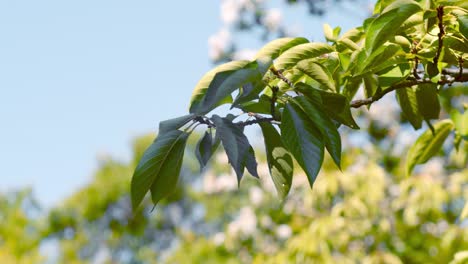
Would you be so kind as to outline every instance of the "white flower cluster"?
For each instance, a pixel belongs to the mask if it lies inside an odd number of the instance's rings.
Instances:
[[[255,231],[257,226],[257,219],[256,215],[254,211],[251,207],[247,206],[242,208],[241,209],[239,215],[235,220],[230,223],[229,224],[227,230],[228,234],[232,236],[240,235],[244,236],[248,236],[252,235]]]
[[[241,19],[242,12],[247,11],[252,13],[256,12],[256,9],[264,0],[223,0],[220,7],[220,15],[222,23],[221,29],[216,33],[208,38],[209,49],[209,55],[211,59],[215,61],[223,58],[223,57],[228,51],[232,44],[231,34],[229,30],[230,27]],[[266,12],[262,19],[262,22],[268,30],[273,31],[278,29],[283,19],[283,16],[280,9],[275,8],[264,11]],[[254,50],[247,49],[238,51],[233,54],[233,59],[238,60],[244,59],[248,60],[252,59],[255,53]]]
[[[273,31],[277,29],[281,23],[283,18],[282,15],[281,10],[276,8],[274,8],[267,11],[265,16],[264,17],[263,22],[270,31]]]
[[[209,37],[208,41],[209,47],[209,55],[212,60],[216,60],[221,58],[224,53],[225,53],[227,48],[231,45],[231,37],[230,32],[226,29],[224,28],[220,30],[220,31],[213,35]]]
[[[223,173],[218,176],[217,176],[212,172],[208,172],[203,178],[203,191],[210,194],[211,193],[216,193],[236,190],[238,186],[237,183],[237,179],[235,175],[227,173]]]

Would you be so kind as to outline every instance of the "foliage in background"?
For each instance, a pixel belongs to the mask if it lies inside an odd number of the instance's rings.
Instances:
[[[398,157],[408,149],[401,149],[401,139],[390,136],[378,144],[355,146],[345,137],[345,152],[342,162],[343,171],[337,170],[331,158],[326,158],[313,191],[308,188],[306,174],[297,169],[290,195],[282,203],[278,202],[274,181],[264,176],[269,173],[266,155],[258,149],[258,172],[261,182],[253,178],[243,178],[241,189],[237,187],[235,172],[224,165],[228,158],[221,151],[214,154],[215,163],[211,164],[200,177],[195,154],[187,155],[182,170],[181,183],[174,193],[151,212],[153,206],[150,199],[143,199],[143,209],[133,215],[128,187],[130,173],[153,137],[149,136],[135,140],[134,162],[124,163],[109,159],[102,161],[91,182],[65,200],[60,206],[46,210],[35,205],[29,191],[1,195],[0,251],[3,263],[43,263],[47,260],[57,263],[305,263],[313,262],[330,263],[449,263],[456,254],[461,258],[468,246],[468,230],[459,217],[464,200],[468,199],[468,171],[465,167],[467,157],[453,149],[446,149],[427,164],[419,167],[415,176],[407,178],[399,176],[405,169],[404,162]],[[187,153],[192,153],[196,145],[196,138],[188,142]],[[386,164],[377,162],[384,159],[393,161]],[[388,148],[388,143],[395,143],[394,147]]]

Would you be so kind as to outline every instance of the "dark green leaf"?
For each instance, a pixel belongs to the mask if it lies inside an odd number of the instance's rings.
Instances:
[[[438,122],[434,126],[434,134],[428,129],[420,136],[409,150],[407,157],[406,171],[407,175],[410,175],[415,165],[422,164],[426,162],[440,150],[446,138],[447,138],[454,126],[453,122],[447,119]]]
[[[255,170],[253,170],[255,158],[252,148],[247,138],[244,134],[241,128],[234,124],[228,119],[213,115],[212,120],[216,127],[216,135],[221,141],[226,152],[229,162],[233,168],[236,173],[239,184],[242,177],[244,173],[244,169],[247,164],[248,166],[248,170],[253,176],[257,176]]]
[[[437,84],[427,83],[429,84],[421,84],[417,86],[416,93],[416,97],[418,105],[418,109],[420,113],[425,120],[434,119],[438,119],[440,112],[440,104],[438,98],[437,88]]]
[[[167,188],[167,192],[155,193],[158,197],[162,197],[168,194],[172,187],[177,181],[180,170],[180,165],[182,161],[185,145],[189,134],[178,130],[173,130],[163,134],[160,134],[144,153],[134,172],[131,183],[131,194],[132,206],[134,210],[138,207],[148,190],[160,188],[159,186]],[[158,182],[157,187],[154,184]]]
[[[321,90],[315,89],[309,86],[302,83],[298,83],[295,88],[311,100],[318,100],[313,97],[317,97],[317,92],[320,96],[320,100],[326,113],[330,117],[334,120],[338,122],[354,129],[359,129],[359,127],[356,123],[351,114],[349,102],[346,97],[340,94],[334,93],[329,93]]]
[[[181,165],[182,165],[185,147],[187,140],[189,134],[184,132],[180,140],[177,141],[164,163],[161,166],[159,174],[155,179],[151,186],[150,190],[153,203],[156,205],[160,200],[168,196],[173,193],[177,185],[178,179],[180,175]]]
[[[214,141],[211,134],[206,131],[205,131],[204,135],[198,142],[195,149],[195,154],[199,162],[200,166],[200,171],[206,166],[209,160],[214,153],[219,143]]]
[[[316,129],[302,109],[294,104],[286,103],[282,116],[281,129],[281,137],[285,146],[292,154],[307,175],[311,187],[312,187],[322,164],[324,156],[324,147],[322,135],[318,129]]]
[[[259,95],[265,87],[265,86],[261,80],[252,83],[248,83],[242,86],[238,95],[232,104],[231,109],[243,103],[254,100],[259,98]]]
[[[252,101],[241,104],[243,105],[238,106],[236,107],[246,112],[250,112],[264,114],[270,114],[271,112],[271,98],[263,94],[262,94],[259,99],[258,101]]]
[[[335,125],[332,121],[328,116],[323,107],[320,100],[310,100],[303,96],[296,96],[292,101],[304,111],[308,115],[309,119],[320,132],[321,133],[327,149],[335,163],[341,169],[340,161],[341,163],[341,139],[337,129]]]
[[[234,61],[219,66],[207,73],[198,83],[195,88],[191,99],[190,108],[190,113],[204,114],[210,111],[222,103],[226,97],[230,97],[230,94],[234,91],[247,83],[261,80],[262,75],[257,68],[257,62],[241,61]]]
[[[163,134],[173,130],[176,130],[183,126],[195,118],[195,114],[191,114],[171,119],[160,122],[159,127],[159,134]]]
[[[293,174],[293,162],[291,156],[284,146],[278,131],[274,128],[272,124],[264,122],[259,123],[263,133],[268,165],[271,177],[278,193],[281,199],[284,199],[287,195],[291,187]]]

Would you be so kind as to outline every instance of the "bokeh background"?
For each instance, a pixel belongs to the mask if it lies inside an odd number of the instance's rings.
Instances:
[[[261,180],[245,177],[240,189],[223,153],[217,154],[208,169],[200,173],[193,151],[197,136],[192,138],[186,153],[181,184],[174,195],[153,210],[148,200],[143,210],[133,215],[129,201],[129,184],[133,169],[145,148],[155,137],[158,122],[185,114],[192,89],[203,74],[216,64],[232,59],[249,59],[266,41],[283,36],[303,36],[316,41],[324,41],[322,23],[341,27],[343,32],[362,23],[371,14],[373,2],[364,0],[283,1],[251,0],[225,0],[221,1],[0,1],[0,122],[0,157],[2,172],[0,188],[0,263],[329,263],[462,263],[468,254],[468,226],[457,218],[468,195],[467,151],[458,153],[447,145],[437,157],[418,167],[413,177],[407,179],[402,172],[406,150],[420,132],[414,131],[400,115],[393,95],[388,96],[371,107],[355,111],[361,131],[341,130],[345,152],[342,172],[327,160],[313,190],[309,190],[305,175],[297,167],[292,192],[284,202],[278,199],[270,179],[262,148],[256,148]],[[460,108],[468,93],[466,86],[458,86],[443,94],[445,110]],[[253,144],[262,140],[256,130],[250,128],[249,135]]]

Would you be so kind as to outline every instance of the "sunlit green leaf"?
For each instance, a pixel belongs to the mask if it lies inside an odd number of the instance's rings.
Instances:
[[[416,164],[422,164],[426,162],[438,152],[441,148],[445,140],[448,136],[454,127],[454,123],[450,120],[447,119],[440,121],[434,125],[434,135],[430,129],[426,130],[416,141],[411,147],[408,152],[406,164],[406,172],[409,176]]]
[[[421,128],[422,122],[422,118],[419,112],[418,107],[418,103],[417,101],[415,87],[408,87],[410,88],[398,89],[396,91],[396,95],[400,106],[404,115],[415,129]]]
[[[328,69],[317,63],[311,60],[304,60],[300,62],[299,62],[296,67],[301,71],[308,75],[309,76],[327,89],[333,91],[335,91],[335,84],[332,76]]]
[[[364,84],[364,89],[366,98],[369,98],[373,96],[377,90],[379,86],[379,84],[377,76],[372,74],[367,74],[363,76]]]
[[[403,64],[398,64],[390,67],[380,72],[379,71],[378,81],[379,85],[384,88],[389,87],[396,83],[397,83],[405,79],[409,76],[411,72],[411,68],[409,64],[410,63],[401,63]]]
[[[281,199],[284,199],[287,195],[291,187],[293,174],[293,164],[292,157],[284,146],[278,131],[274,128],[272,124],[264,122],[261,122],[260,125],[263,134],[266,151],[268,165],[271,176],[276,189]]]
[[[255,59],[266,57],[273,59],[271,60],[275,59],[287,50],[295,46],[310,42],[305,38],[299,37],[297,38],[280,38],[272,41],[263,46],[257,53],[255,56]]]
[[[418,3],[411,0],[397,0],[388,6],[383,10],[381,15],[372,22],[367,30],[367,34],[365,44],[367,50],[369,54],[378,47],[379,47],[386,41],[393,38],[397,32],[396,30],[411,16],[422,9]]]
[[[290,67],[295,65],[302,60],[313,58],[335,51],[333,47],[327,44],[321,43],[304,43],[306,44],[301,44],[293,47],[289,49],[278,57],[274,63],[275,67],[278,69],[286,69]]]

